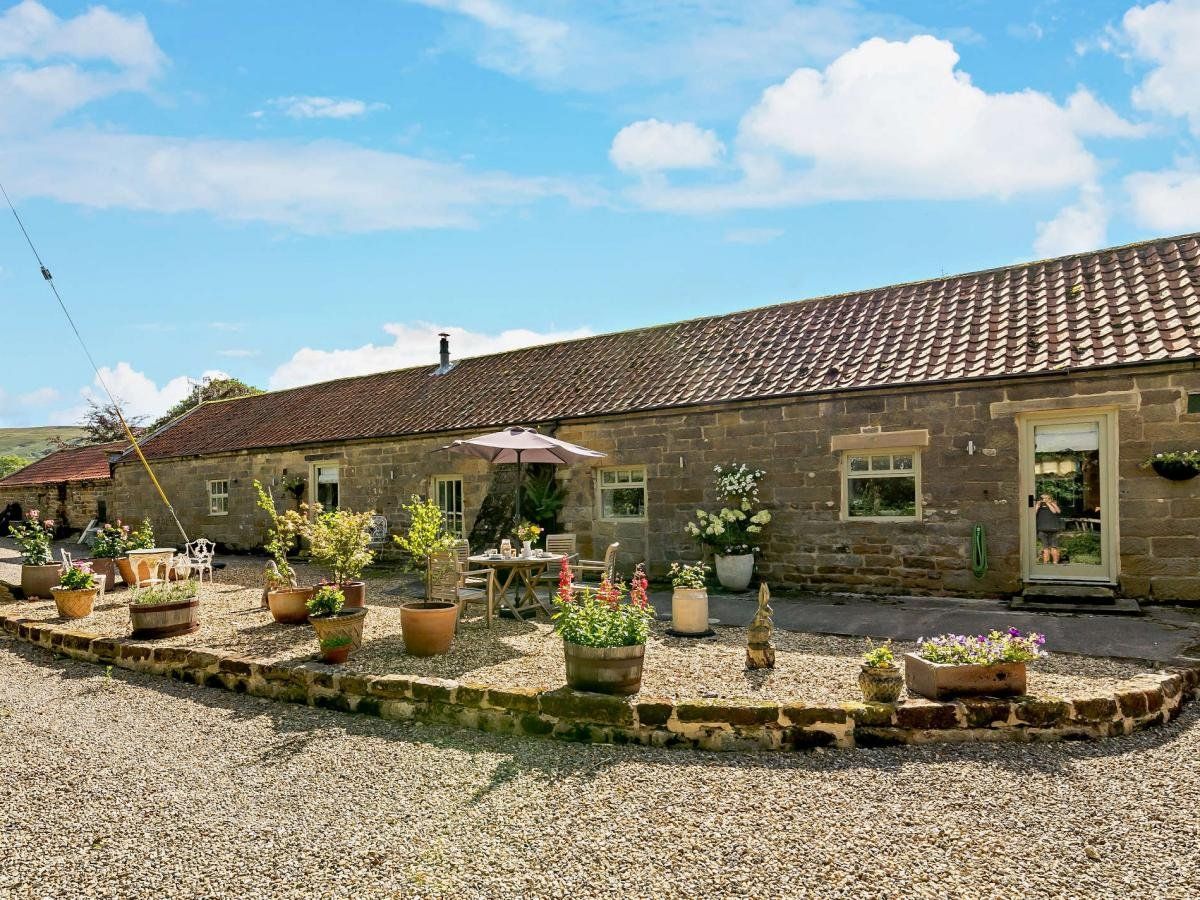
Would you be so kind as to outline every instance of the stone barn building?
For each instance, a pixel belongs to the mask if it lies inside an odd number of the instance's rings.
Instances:
[[[765,470],[761,496],[775,517],[763,536],[758,572],[773,584],[828,591],[998,596],[1052,583],[1081,593],[1115,592],[1141,599],[1200,601],[1200,479],[1173,481],[1140,467],[1155,452],[1200,448],[1200,235],[1189,235],[1020,265],[778,305],[450,362],[410,368],[201,405],[145,440],[144,449],[189,531],[237,548],[261,545],[263,518],[255,508],[252,484],[302,476],[312,499],[358,510],[378,510],[399,527],[400,505],[413,493],[436,497],[452,527],[470,535],[478,517],[511,489],[482,462],[434,451],[452,439],[523,424],[608,454],[595,465],[560,467],[556,475],[569,493],[560,518],[588,556],[619,540],[623,572],[639,559],[661,574],[671,561],[699,556],[684,528],[699,506],[713,507],[713,465],[740,462]],[[112,508],[126,519],[149,513],[163,536],[174,532],[143,471],[128,452],[116,465]],[[982,525],[987,570],[973,571],[971,545]]]
[[[0,510],[14,502],[19,503],[25,513],[36,508],[44,518],[54,518],[59,525],[74,529],[84,529],[93,518],[106,522],[113,483],[111,464],[129,445],[127,441],[78,447],[68,447],[55,451],[0,480]]]

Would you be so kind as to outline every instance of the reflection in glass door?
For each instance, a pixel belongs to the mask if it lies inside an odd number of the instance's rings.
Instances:
[[[1069,419],[1030,421],[1027,433],[1025,481],[1027,486],[1026,547],[1031,556],[1028,572],[1033,576],[1060,578],[1109,579],[1112,574],[1106,535],[1109,512],[1107,498],[1112,496],[1107,455],[1107,418],[1102,415],[1073,417]]]

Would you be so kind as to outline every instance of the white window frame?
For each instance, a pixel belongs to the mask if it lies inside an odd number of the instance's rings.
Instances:
[[[466,536],[465,523],[465,497],[463,479],[462,475],[439,475],[433,477],[431,487],[431,496],[442,512],[444,526],[448,532],[461,539]],[[458,498],[461,506],[458,512],[449,511],[442,504],[441,489],[443,485],[452,485],[456,482],[458,483]],[[451,516],[457,518],[457,527],[452,526]]]
[[[227,516],[229,512],[230,483],[230,479],[215,479],[206,482],[210,516]],[[224,485],[224,492],[215,492],[213,487],[217,485]],[[224,500],[223,509],[216,509],[216,503],[219,500]]]
[[[604,467],[597,470],[596,481],[597,516],[601,521],[621,523],[646,522],[649,505],[648,479],[646,466],[642,465]],[[618,516],[605,514],[604,494],[606,490],[627,489],[641,487],[643,494],[643,514],[639,516]],[[624,482],[615,481],[606,483],[605,476],[612,472],[618,479],[621,473],[627,473],[631,479]],[[632,480],[634,474],[639,476],[640,480]]]
[[[338,461],[312,463],[310,470],[310,500],[313,507],[318,502],[319,492],[319,471],[324,470],[336,469],[338,474],[338,502],[335,509],[341,507],[341,471],[344,466]],[[325,509],[324,511],[329,512],[334,510]]]
[[[840,517],[842,521],[891,523],[921,521],[923,517],[921,448],[913,447],[873,447],[865,449],[842,450],[840,461],[841,505]],[[914,478],[915,512],[913,516],[851,516],[849,510],[850,481],[871,478]],[[889,470],[870,470],[863,472],[850,472],[850,461],[851,457],[872,457],[885,456],[894,457],[898,455],[913,456],[913,465],[911,469],[897,470],[889,466]]]

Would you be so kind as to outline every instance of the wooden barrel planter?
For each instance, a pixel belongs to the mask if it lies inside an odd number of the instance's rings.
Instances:
[[[576,690],[627,696],[638,692],[641,687],[645,648],[645,644],[617,647],[588,647],[564,641],[564,651],[568,686]]]
[[[135,638],[144,638],[155,639],[176,636],[194,632],[199,629],[198,610],[200,601],[197,596],[188,600],[159,604],[129,604],[130,614],[133,630],[131,635]]]

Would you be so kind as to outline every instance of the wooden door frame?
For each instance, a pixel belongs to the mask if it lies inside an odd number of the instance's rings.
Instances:
[[[1017,414],[1019,488],[1018,501],[1019,541],[1022,579],[1028,583],[1066,581],[1096,584],[1116,584],[1120,575],[1119,532],[1119,454],[1118,411],[1116,407],[1050,410]],[[1035,566],[1036,542],[1027,498],[1035,492],[1033,439],[1035,425],[1050,422],[1086,422],[1099,420],[1101,473],[1100,478],[1102,557],[1106,571],[1098,575],[1052,574],[1037,570]]]

